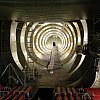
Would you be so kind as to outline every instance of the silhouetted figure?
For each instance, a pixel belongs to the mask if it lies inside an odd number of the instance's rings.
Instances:
[[[56,46],[56,44],[57,43],[53,42],[53,46]]]

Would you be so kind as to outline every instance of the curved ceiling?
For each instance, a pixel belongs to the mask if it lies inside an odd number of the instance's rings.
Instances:
[[[9,19],[21,21],[27,22],[28,21],[34,22],[41,21],[58,21],[60,20],[65,21],[69,21],[78,20],[87,19],[100,18],[100,10],[99,2],[95,0],[41,0],[23,0],[0,0],[0,18],[3,19]]]

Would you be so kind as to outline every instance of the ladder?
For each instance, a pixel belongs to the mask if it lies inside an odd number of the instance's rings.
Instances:
[[[31,57],[30,55],[34,54],[33,53],[32,44],[33,46],[31,39],[31,37],[30,32],[33,32],[31,31],[29,31],[27,35],[27,43],[26,41],[27,45],[28,52],[27,55],[27,61],[28,67],[26,69],[26,74],[28,75],[29,79],[30,80],[34,80],[34,62]],[[28,34],[29,34],[29,35],[28,36]],[[28,55],[28,53],[29,53],[29,54]]]

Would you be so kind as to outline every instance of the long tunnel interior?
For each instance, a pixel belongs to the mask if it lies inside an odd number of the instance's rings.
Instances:
[[[7,70],[8,74],[8,78],[9,82],[7,82],[11,85],[14,78],[15,78],[15,82],[20,82],[21,84],[34,85],[38,87],[55,87],[60,85],[61,86],[67,85],[68,86],[76,86],[74,87],[82,86],[91,86],[95,78],[96,71],[95,68],[94,63],[95,59],[93,55],[89,51],[90,48],[88,46],[89,42],[88,33],[88,24],[86,20],[81,20],[70,22],[25,22],[27,23],[15,21],[9,21],[10,20],[3,22],[2,20],[1,25],[2,35],[2,41],[3,41],[1,46],[2,54],[2,59],[6,67],[4,71],[6,72]],[[2,73],[0,78],[3,78],[5,75],[5,73]],[[88,84],[87,85],[85,81],[88,79],[89,80]],[[15,74],[22,75],[22,77],[18,76]],[[15,72],[14,77],[12,73],[12,72]],[[89,75],[89,77],[86,76]]]
[[[100,87],[100,29],[100,7],[98,2],[91,0],[84,1],[84,0],[57,0],[43,0],[43,2],[39,0],[25,0],[27,1],[21,0],[1,0],[0,3],[0,85],[7,86],[12,88],[15,85],[19,85],[24,86],[23,91],[27,87],[29,87],[28,92],[32,87],[36,90],[33,94],[37,93],[37,95],[33,97],[37,100],[42,100],[38,98],[38,94],[43,100],[47,100],[50,95],[50,100],[52,99],[51,95],[53,95],[54,89],[60,91],[59,87],[62,87],[61,91],[65,92],[65,87],[85,88],[94,87]],[[40,95],[43,91],[46,94],[52,93],[44,97]],[[69,88],[66,88],[66,91],[69,91]],[[17,88],[20,90],[22,87]],[[70,90],[74,91],[73,88]],[[72,100],[71,98],[67,100]],[[1,100],[6,100],[4,99],[0,99]],[[48,91],[46,90],[48,87]],[[38,93],[37,89],[39,89]],[[8,99],[11,100],[13,99]],[[74,99],[77,100],[79,99]]]

